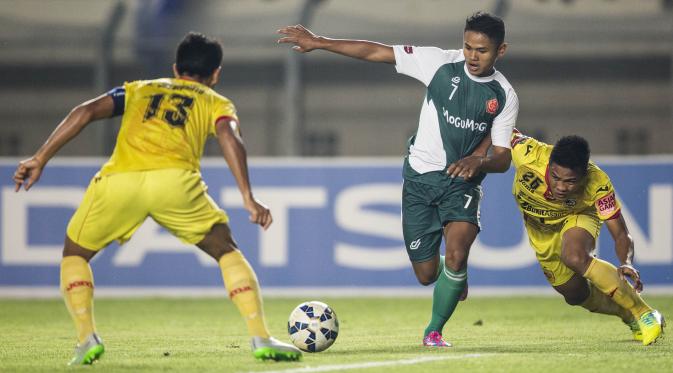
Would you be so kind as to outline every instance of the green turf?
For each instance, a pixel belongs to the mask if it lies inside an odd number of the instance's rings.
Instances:
[[[423,361],[408,365],[398,362],[391,366],[376,366],[348,371],[380,372],[560,372],[660,372],[673,370],[673,342],[669,336],[646,348],[631,340],[629,329],[615,317],[592,314],[580,308],[567,306],[559,297],[505,297],[487,298],[474,297],[460,304],[444,333],[456,347],[440,350],[420,347],[421,335],[430,312],[430,298],[322,298],[336,310],[342,328],[335,344],[325,352],[305,355],[302,362],[262,362],[253,360],[244,326],[231,302],[225,299],[101,299],[96,301],[96,317],[99,333],[105,342],[106,352],[103,358],[92,367],[74,368],[100,372],[179,371],[203,371],[236,372],[297,369],[308,366],[312,367],[415,359],[450,358],[445,360]],[[66,366],[74,346],[74,330],[61,300],[0,300],[0,372],[71,371]],[[308,299],[270,299],[265,302],[270,329],[279,339],[287,341],[285,326],[287,314],[299,303]],[[673,322],[673,296],[645,298]]]

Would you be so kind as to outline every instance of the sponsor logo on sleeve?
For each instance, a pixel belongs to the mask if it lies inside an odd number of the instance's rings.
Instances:
[[[603,185],[605,186],[600,186],[596,191],[596,193],[604,192],[608,192],[609,190],[609,189],[608,185]]]
[[[408,46],[404,46],[403,48],[405,52],[405,53],[409,54],[413,54],[413,48],[414,47],[406,45]]]
[[[486,112],[490,114],[495,114],[497,111],[499,107],[499,104],[497,99],[494,98],[489,100],[486,103]]]
[[[614,193],[609,193],[611,194],[605,196],[601,198],[596,202],[596,206],[600,215],[605,216],[609,216],[615,213],[617,204],[616,202],[616,198]]]

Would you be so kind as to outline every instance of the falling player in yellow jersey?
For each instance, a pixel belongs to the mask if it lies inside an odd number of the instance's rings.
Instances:
[[[579,305],[592,312],[615,315],[630,327],[634,337],[645,345],[655,342],[663,332],[664,321],[662,315],[644,302],[639,293],[643,287],[639,273],[633,266],[634,245],[620,210],[620,205],[608,175],[589,160],[590,152],[588,142],[579,136],[568,136],[561,138],[553,147],[515,131],[512,137],[512,157],[516,172],[513,184],[513,194],[522,213],[530,242],[547,279],[557,292],[564,296],[566,302],[571,305]],[[605,223],[615,243],[615,250],[621,265],[617,267],[592,255],[602,223]],[[633,287],[625,278],[632,279]]]
[[[93,297],[94,283],[89,261],[112,241],[127,242],[148,216],[186,243],[195,245],[218,261],[228,294],[245,320],[252,339],[253,354],[258,359],[299,360],[302,353],[295,347],[278,341],[270,336],[266,325],[259,286],[255,273],[236,245],[228,225],[228,217],[207,194],[207,188],[200,175],[200,161],[207,136],[216,137],[241,193],[252,222],[266,229],[272,224],[272,216],[268,208],[253,196],[249,181],[245,148],[240,135],[238,118],[233,103],[212,89],[219,79],[222,50],[220,43],[198,33],[188,33],[178,46],[173,78],[131,82],[77,106],[63,120],[35,155],[20,162],[14,175],[17,192],[22,186],[27,190],[38,181],[44,167],[56,152],[92,121],[122,114],[122,123],[114,151],[110,159],[93,178],[79,207],[68,224],[60,276],[62,295],[78,332],[78,343],[71,364],[90,364],[103,354],[104,346],[96,332],[93,313]]]

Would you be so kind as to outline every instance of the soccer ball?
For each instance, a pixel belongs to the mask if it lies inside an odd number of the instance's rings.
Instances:
[[[299,305],[291,312],[288,322],[288,331],[290,339],[295,346],[304,351],[309,352],[320,352],[325,350],[331,346],[335,341],[337,337],[339,329],[339,323],[336,314],[327,304],[317,301],[309,301]]]

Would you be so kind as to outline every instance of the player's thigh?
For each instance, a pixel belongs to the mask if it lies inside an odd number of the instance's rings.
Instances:
[[[437,193],[436,187],[411,181],[405,180],[403,188],[402,205],[402,220],[403,234],[407,253],[412,263],[416,263],[427,262],[438,256],[442,237],[442,225],[437,210],[437,206],[431,202],[432,196]],[[420,265],[419,268],[424,268],[429,265]]]
[[[529,239],[529,243],[534,250],[540,266],[548,282],[554,287],[562,285],[568,282],[574,276],[574,271],[565,265],[561,259],[561,236],[559,230],[555,230],[549,227],[539,226],[528,221],[525,224]]]
[[[438,207],[438,211],[443,227],[450,222],[465,222],[470,223],[476,227],[478,233],[481,228],[480,223],[480,205],[483,195],[481,186],[477,185],[453,183],[443,190],[443,195],[436,201]]]
[[[67,229],[67,236],[74,243],[88,250],[99,250],[115,240],[123,242],[129,239],[146,218],[148,212],[141,191],[142,177],[140,173],[130,172],[102,176],[96,175],[89,184],[81,203],[69,222]]]
[[[177,169],[153,170],[148,177],[148,187],[152,190],[153,196],[150,203],[150,216],[159,224],[168,230],[182,241],[188,244],[197,244],[203,240],[215,224],[227,224],[229,219],[226,214],[207,193],[207,187],[201,178],[200,173],[193,171]]]
[[[566,220],[561,232],[562,242],[562,249],[561,257],[564,263],[578,273],[583,274],[592,259],[591,254],[595,247],[595,241],[600,231],[601,221],[596,215],[589,214],[570,215]]]

